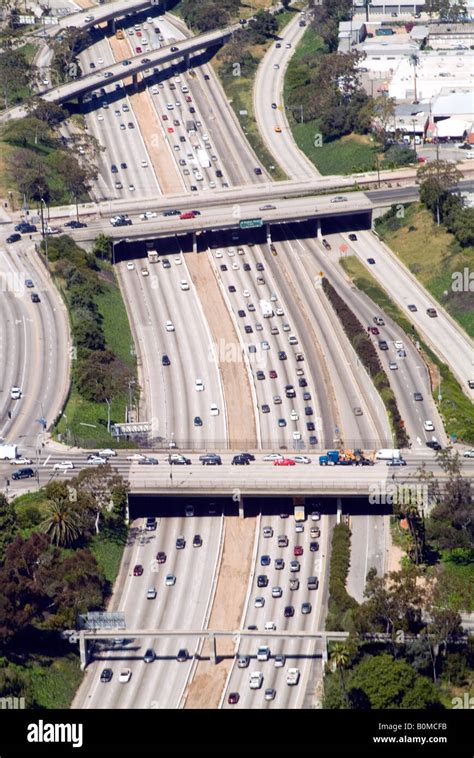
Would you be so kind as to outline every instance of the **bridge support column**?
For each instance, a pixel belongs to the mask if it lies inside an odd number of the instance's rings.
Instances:
[[[84,98],[83,94],[79,94],[77,97],[78,102],[79,106],[82,106],[83,104]]]
[[[321,225],[321,221],[318,217],[315,221],[316,221],[316,237],[317,239],[321,239],[322,238]]]
[[[243,500],[240,496],[239,501],[239,518],[243,519],[244,517],[244,505]]]
[[[185,65],[186,69],[188,69],[190,65],[190,53],[186,53],[183,58]]]
[[[107,30],[113,34],[115,34],[116,30],[116,20],[114,17],[107,22]]]
[[[272,241],[271,234],[271,228],[270,224],[266,224],[265,227],[267,243],[268,244],[270,245]]]
[[[211,644],[210,657],[211,661],[213,664],[217,664],[217,653],[216,638],[214,634],[210,633],[209,636],[210,646]]]
[[[197,248],[197,235],[194,231],[192,234],[192,248],[194,253],[197,253],[198,249]]]
[[[341,498],[337,498],[337,524],[341,523],[342,509],[342,500]]]
[[[133,87],[135,91],[138,91],[138,77],[137,73],[133,73],[132,75],[132,79]]]
[[[329,657],[328,652],[328,640],[327,635],[322,635],[322,653],[323,669],[323,673]]]
[[[87,647],[87,642],[82,631],[79,634],[79,641],[80,663],[80,667],[82,671],[86,668],[88,662]]]

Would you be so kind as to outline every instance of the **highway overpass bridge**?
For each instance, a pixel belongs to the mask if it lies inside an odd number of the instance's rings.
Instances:
[[[81,103],[87,95],[93,93],[103,87],[116,83],[125,79],[132,81],[133,86],[138,87],[138,75],[147,71],[152,76],[161,73],[163,77],[166,72],[159,72],[157,67],[182,61],[187,68],[190,62],[191,56],[196,54],[221,45],[230,38],[237,26],[209,32],[189,38],[156,50],[150,50],[128,58],[129,64],[125,66],[122,61],[100,69],[100,71],[86,74],[50,90],[41,93],[41,98],[50,103],[63,104],[77,99]],[[2,121],[24,117],[26,113],[24,106],[19,105],[4,112],[1,117]]]

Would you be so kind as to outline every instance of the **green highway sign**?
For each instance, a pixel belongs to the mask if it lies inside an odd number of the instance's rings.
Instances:
[[[260,217],[256,219],[249,219],[241,220],[239,223],[240,228],[243,229],[249,228],[260,227],[263,225],[263,221]]]

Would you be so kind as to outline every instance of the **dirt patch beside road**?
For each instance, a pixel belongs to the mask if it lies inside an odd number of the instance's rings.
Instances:
[[[170,150],[157,114],[150,100],[150,96],[147,91],[133,93],[130,97],[130,101],[134,114],[163,194],[169,195],[182,193],[184,189],[175,160]],[[117,62],[130,58],[132,53],[127,39],[120,40],[112,36],[109,41],[114,57]],[[123,80],[126,86],[132,83],[132,77]]]
[[[224,360],[227,350],[217,349],[218,358],[227,410],[229,446],[233,449],[255,449],[257,445],[254,410],[247,372],[243,360],[231,361]],[[206,253],[188,253],[186,257],[186,262],[194,283],[209,325],[213,340],[217,348],[235,346],[234,354],[240,358],[240,345],[230,315],[224,302],[210,262]]]
[[[215,597],[209,621],[209,628],[227,630],[238,629],[240,625],[250,572],[256,522],[255,518],[243,519],[229,516],[226,520],[226,530],[221,564]],[[197,666],[196,673],[189,688],[185,707],[195,709],[217,709],[222,691],[233,662],[232,658],[226,658],[216,665],[208,661],[200,661]],[[217,656],[232,655],[234,651],[234,643],[232,638],[217,640]],[[203,646],[202,655],[209,655],[209,646],[207,642]]]

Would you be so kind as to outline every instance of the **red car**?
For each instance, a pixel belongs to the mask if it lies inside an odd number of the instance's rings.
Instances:
[[[142,32],[140,31],[136,31],[136,35],[137,37],[141,37],[142,36]]]
[[[296,465],[294,460],[287,458],[282,458],[274,461],[274,465],[277,466],[292,466]]]
[[[168,116],[167,114],[163,114],[162,116],[162,120],[166,121],[168,120]]]
[[[196,216],[195,215],[193,211],[189,211],[180,214],[180,219],[192,219]]]
[[[233,692],[229,694],[228,699],[228,703],[234,705],[232,704],[237,704],[240,698],[240,697],[239,693],[235,692]]]
[[[158,552],[156,558],[158,563],[160,564],[164,564],[166,561],[166,554],[167,553],[159,551],[161,552]]]
[[[188,97],[187,95],[185,99],[188,103],[192,102],[192,98],[188,95]]]
[[[370,327],[370,332],[374,335],[379,335],[379,329],[376,327]]]
[[[269,374],[270,378],[275,379],[278,377],[277,372],[274,370],[270,370]]]
[[[140,47],[136,47],[136,53],[138,54],[142,53],[142,48]]]
[[[172,127],[168,127],[167,130],[168,133],[172,133],[174,132],[174,128]]]
[[[294,557],[303,555],[303,547],[300,545],[296,545],[294,548]]]
[[[142,565],[136,564],[133,570],[133,575],[136,576],[140,576],[142,575],[144,570]]]

